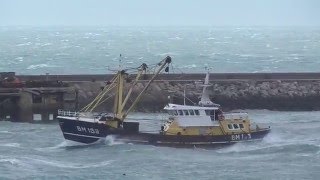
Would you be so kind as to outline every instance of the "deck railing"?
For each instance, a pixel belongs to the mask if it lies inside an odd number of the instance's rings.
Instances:
[[[79,112],[71,111],[66,111],[59,109],[58,112],[59,117],[60,116],[64,116],[75,117],[79,116]]]

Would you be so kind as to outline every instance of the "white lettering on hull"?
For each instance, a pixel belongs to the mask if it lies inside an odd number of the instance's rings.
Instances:
[[[234,141],[247,140],[251,139],[251,134],[238,134],[236,135],[231,135],[231,140]]]
[[[88,128],[80,126],[77,126],[77,130],[80,132],[89,132],[91,134],[100,134],[98,129],[92,128]]]

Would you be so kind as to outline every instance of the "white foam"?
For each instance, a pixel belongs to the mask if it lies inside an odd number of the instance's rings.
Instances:
[[[254,57],[254,55],[252,54],[239,54],[239,57]]]
[[[173,40],[182,40],[183,38],[177,36],[175,37],[168,38],[168,39]]]
[[[271,133],[269,134],[265,137],[264,137],[262,141],[265,143],[272,144],[277,144],[281,142],[285,142],[286,140],[282,138],[278,135],[274,133]]]
[[[71,54],[66,53],[58,53],[54,55],[59,56],[67,56]]]
[[[0,160],[0,164],[2,164],[6,163],[11,165],[15,168],[20,168],[18,169],[30,172],[34,172],[34,173],[38,172],[38,170],[34,168],[34,167],[29,161],[25,162],[23,160],[12,157],[0,157],[1,158]]]
[[[58,161],[46,159],[39,159],[26,157],[25,159],[26,159],[35,163],[42,164],[55,167],[63,168],[80,169],[84,168],[84,169],[88,168],[103,167],[109,165],[114,161],[112,160],[103,161],[96,163],[88,163],[84,164],[80,163],[71,163],[63,161]]]
[[[6,131],[0,131],[0,133],[13,134],[12,132]]]
[[[26,42],[28,43],[23,43],[15,45],[19,47],[20,46],[28,46],[32,44],[32,42]]]
[[[69,140],[65,140],[62,144],[61,142],[61,147],[68,147],[83,146],[89,146],[93,144],[99,143],[100,142],[96,142],[91,144],[87,144],[73,141]]]
[[[17,60],[21,62],[22,62],[24,58],[22,57],[16,57],[15,60]]]
[[[20,144],[18,143],[7,143],[5,144],[0,144],[0,146],[7,147],[20,147]]]
[[[13,165],[19,165],[23,163],[19,160],[15,158],[6,158],[4,159],[0,159],[0,163],[7,163],[8,162]]]
[[[49,46],[53,44],[51,43],[43,43],[45,44],[41,44],[42,47],[47,46]]]
[[[110,135],[105,138],[105,143],[110,146],[122,144],[123,144],[125,143],[119,140],[116,140],[115,136]]]
[[[183,67],[186,68],[190,68],[188,69],[195,68],[198,66],[196,64],[190,64],[192,65],[187,65]]]
[[[45,152],[51,151],[55,151],[57,150],[68,146],[68,142],[64,141],[59,144],[55,146],[49,147],[39,148],[35,148],[35,150]]]
[[[45,64],[37,64],[35,65],[31,65],[26,68],[29,69],[38,69],[52,67],[58,67],[56,66]]]

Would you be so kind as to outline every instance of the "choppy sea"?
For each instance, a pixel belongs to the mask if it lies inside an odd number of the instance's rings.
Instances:
[[[128,144],[121,142],[110,136],[100,143],[93,145],[85,146],[64,141],[62,134],[57,123],[43,124],[17,123],[0,121],[0,179],[138,179],[271,179],[320,179],[320,111],[302,112],[292,112],[260,110],[246,110],[254,122],[270,125],[272,129],[271,133],[260,142],[240,143],[227,147],[207,150],[198,148],[184,149]],[[154,64],[169,54],[174,59],[171,71],[175,73],[204,72],[204,67],[211,67],[213,72],[319,72],[320,62],[320,28],[308,28],[234,27],[71,27],[0,27],[0,71],[13,71],[19,74],[93,74],[110,73],[113,68],[119,65],[119,55],[122,54],[121,62],[123,66],[136,67],[144,62]],[[155,114],[133,113],[128,119],[140,120],[142,130],[157,130],[166,118],[166,114]]]
[[[117,141],[111,136],[99,144],[82,146],[69,142],[65,142],[57,123],[49,124],[36,124],[24,123],[0,122],[0,179],[127,179],[131,180],[150,179],[243,179],[298,179],[318,179],[320,175],[320,112],[280,112],[264,110],[247,110],[255,122],[269,125],[273,128],[271,133],[261,141],[249,143],[240,143],[227,147],[209,150],[196,148],[187,149],[128,144]],[[131,115],[129,119],[138,120],[142,123],[142,130],[156,130],[167,115],[163,114],[150,114],[136,113]]]
[[[14,71],[20,74],[93,74],[110,73],[110,69],[119,66],[119,55],[122,54],[122,65],[126,67],[136,67],[143,63],[152,64],[156,63],[167,55],[173,56],[173,73],[203,72],[206,66],[212,68],[212,72],[318,72],[320,65],[320,27],[190,27],[0,27],[0,71]]]

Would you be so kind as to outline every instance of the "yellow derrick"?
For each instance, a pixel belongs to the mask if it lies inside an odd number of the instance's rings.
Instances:
[[[120,107],[121,111],[122,112],[126,104],[129,99],[130,95],[131,96],[133,89],[133,88],[137,83],[141,76],[144,70],[145,69],[143,69],[139,71],[136,77],[134,82],[130,88],[123,102]]]
[[[136,98],[132,104],[128,109],[123,115],[122,120],[129,114],[127,113],[130,113],[141,98],[142,96],[149,87],[150,85],[154,80],[159,73],[163,70],[165,66],[171,63],[171,58],[172,57],[168,56],[164,59],[157,65],[161,66],[158,68],[153,76],[145,86],[144,88]]]
[[[146,85],[136,98],[130,107],[124,113],[124,109],[133,91],[133,87],[136,85],[142,74],[146,70],[147,66],[146,64],[143,64],[139,67],[137,75],[128,92],[123,100],[124,86],[124,82],[127,75],[124,70],[120,70],[112,80],[110,85],[105,87],[93,101],[80,110],[87,112],[92,112],[96,107],[104,102],[112,96],[110,96],[105,98],[106,94],[116,87],[115,93],[114,104],[113,110],[115,115],[113,119],[107,121],[106,124],[112,127],[117,128],[119,125],[125,118],[129,112],[131,112],[144,93],[156,77],[161,71],[167,65],[171,63],[171,57],[168,56],[158,64],[159,68],[158,68],[153,76]]]

